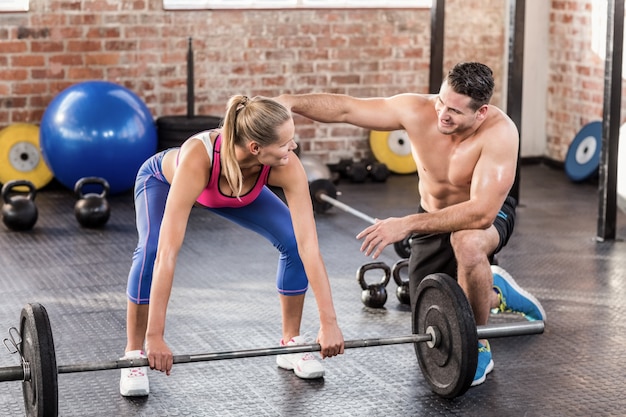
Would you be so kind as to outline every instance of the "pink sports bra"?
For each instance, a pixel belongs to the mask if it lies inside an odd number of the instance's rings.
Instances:
[[[242,195],[238,198],[225,195],[219,190],[219,181],[221,170],[220,156],[221,140],[221,135],[218,135],[213,146],[211,142],[209,131],[205,131],[193,136],[191,139],[195,139],[202,140],[212,161],[211,173],[208,184],[196,200],[201,205],[211,208],[225,208],[223,207],[236,208],[246,206],[255,200],[259,195],[263,188],[267,183],[271,167],[269,166],[263,166],[257,177],[254,187],[247,193]]]

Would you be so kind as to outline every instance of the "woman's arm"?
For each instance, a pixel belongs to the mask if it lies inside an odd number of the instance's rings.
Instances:
[[[273,168],[270,177],[271,184],[282,187],[289,207],[300,256],[310,285],[314,293],[318,308],[320,320],[320,331],[318,340],[322,347],[322,357],[343,353],[343,336],[338,326],[329,279],[319,248],[317,233],[307,178],[303,167],[299,159],[293,154],[287,165]]]
[[[178,165],[175,170],[167,200],[159,238],[156,258],[154,266],[150,296],[148,323],[146,335],[146,348],[151,368],[166,372],[169,376],[172,365],[173,357],[164,340],[166,313],[168,303],[172,288],[177,257],[183,242],[190,213],[197,198],[208,181],[211,162],[201,141],[193,140],[184,144],[180,151]]]

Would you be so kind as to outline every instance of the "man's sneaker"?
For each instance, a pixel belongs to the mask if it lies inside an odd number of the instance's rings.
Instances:
[[[311,379],[322,378],[325,372],[323,367],[319,360],[311,353],[306,352],[304,353],[284,354],[276,357],[276,362],[279,367],[288,370],[293,370],[298,377],[305,379]],[[303,345],[308,343],[303,336],[295,336],[286,345],[282,339],[279,345],[284,346]]]
[[[492,359],[492,355],[490,350],[490,346],[488,342],[484,345],[479,342],[478,345],[478,362],[476,371],[474,379],[471,386],[476,386],[482,384],[485,380],[487,375],[492,371],[494,367],[494,363]]]
[[[145,396],[149,395],[148,366],[144,367],[126,368],[121,370],[120,387],[120,394],[123,396]],[[143,351],[138,350],[136,351],[128,351],[122,359],[147,358]]]
[[[518,285],[509,273],[499,266],[493,265],[491,267],[493,275],[493,288],[498,293],[500,304],[495,310],[497,312],[512,312],[521,314],[526,317],[529,321],[540,320],[545,320],[546,314],[539,301],[533,296]]]

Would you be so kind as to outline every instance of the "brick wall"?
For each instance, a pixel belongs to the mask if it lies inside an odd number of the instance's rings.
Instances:
[[[163,11],[161,0],[31,0],[28,13],[0,13],[0,128],[16,122],[38,123],[48,103],[64,88],[83,80],[102,79],[121,84],[137,93],[156,117],[186,113],[186,60],[187,38],[192,36],[195,53],[195,114],[221,115],[228,96],[240,93],[271,96],[284,92],[332,91],[362,96],[387,95],[408,91],[427,92],[430,45],[430,10],[337,10]],[[445,64],[449,65],[460,60],[482,60],[494,68],[499,88],[493,101],[501,104],[503,87],[506,2],[499,0],[449,0],[446,5]],[[314,124],[299,118],[297,133],[305,151],[316,153],[328,162],[347,156],[362,157],[369,152],[368,132],[348,126]]]
[[[333,91],[363,96],[388,95],[406,91],[427,92],[430,49],[430,14],[428,10],[312,10],[260,11],[163,11],[160,0],[105,1],[32,0],[29,13],[0,13],[0,128],[16,122],[38,123],[47,105],[58,92],[77,82],[92,79],[103,79],[119,83],[133,90],[146,102],[155,117],[186,113],[186,48],[189,35],[194,38],[196,114],[221,114],[227,98],[236,93],[273,95],[283,92]],[[547,96],[546,157],[563,162],[571,140],[584,124],[602,118],[604,59],[592,46],[593,12],[594,0],[551,0],[549,54],[549,84]],[[506,66],[506,1],[448,0],[446,6],[446,24],[444,50],[446,68],[459,60],[481,60],[495,70],[497,87],[494,103],[502,106]],[[330,161],[346,156],[361,157],[368,153],[367,132],[347,126],[315,124],[299,118],[298,135],[305,151],[315,153]]]
[[[602,119],[604,62],[605,57],[597,54],[592,47],[592,14],[593,0],[553,0],[550,19],[549,68],[547,123],[547,157],[557,161],[564,161],[569,145],[577,133],[586,123]]]

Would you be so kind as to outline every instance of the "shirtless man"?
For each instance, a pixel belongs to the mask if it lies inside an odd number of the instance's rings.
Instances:
[[[492,309],[519,312],[530,320],[545,319],[545,313],[539,302],[530,294],[519,287],[509,274],[501,268],[490,265],[490,260],[507,242],[513,230],[516,201],[508,195],[514,181],[517,163],[519,136],[516,126],[502,110],[489,104],[494,88],[493,74],[490,68],[482,63],[459,63],[447,75],[437,95],[401,94],[386,98],[357,98],[339,94],[283,94],[275,99],[294,112],[316,121],[331,123],[341,122],[379,131],[405,130],[410,140],[419,178],[420,207],[417,213],[379,220],[356,236],[363,241],[361,249],[367,256],[378,257],[385,246],[411,236],[411,254],[409,262],[411,305],[414,312],[417,287],[422,278],[432,273],[446,273],[456,278],[471,304],[477,325],[486,325]],[[494,366],[488,340],[481,340],[478,345],[479,355],[477,371],[472,385],[481,384]]]

